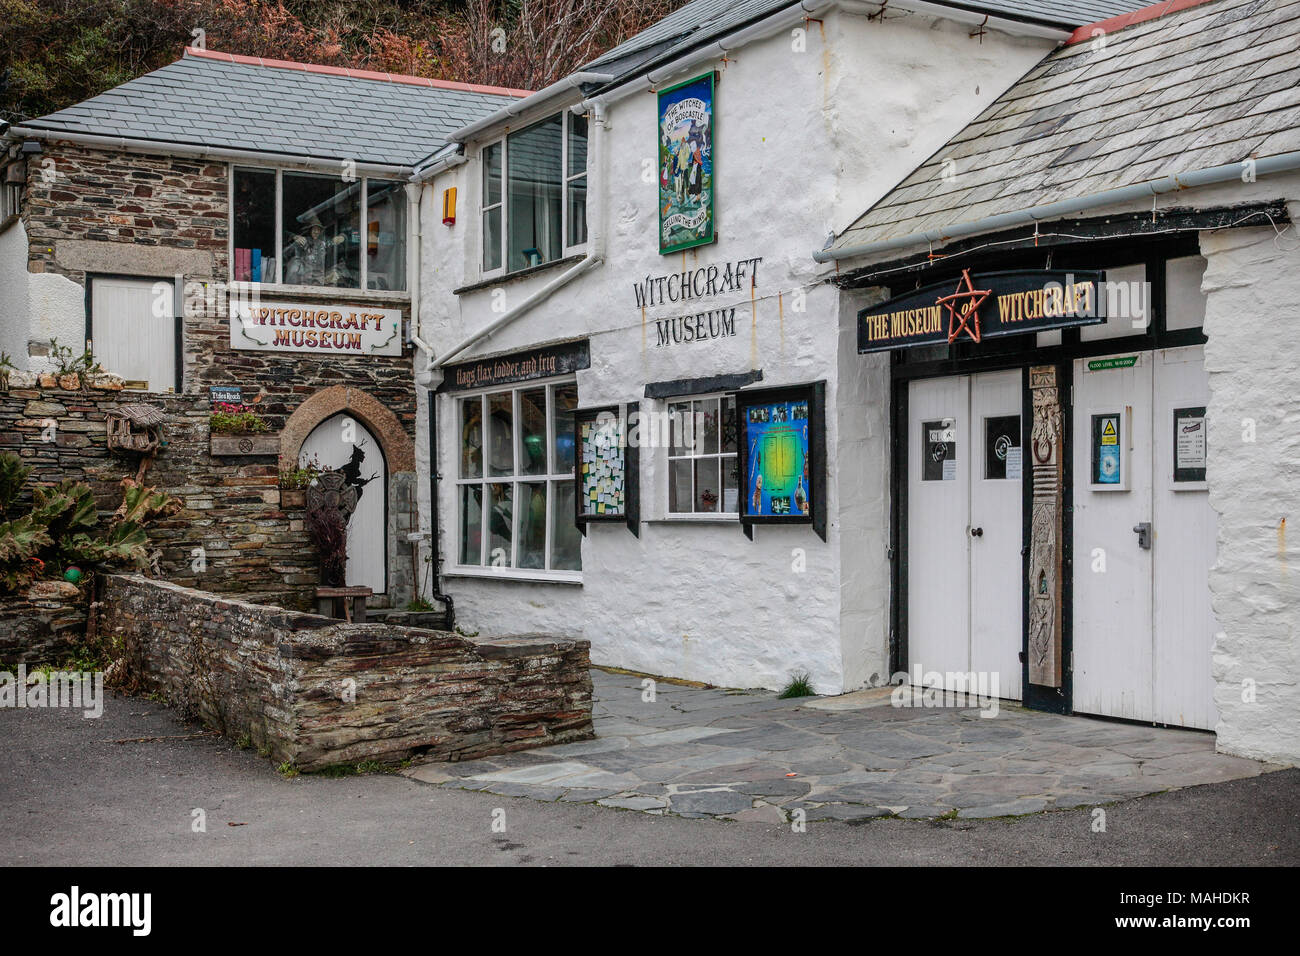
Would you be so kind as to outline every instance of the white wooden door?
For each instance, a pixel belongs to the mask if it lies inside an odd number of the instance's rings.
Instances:
[[[1020,370],[915,381],[909,385],[908,562],[907,570],[909,670],[944,674],[997,673],[998,695],[1021,700],[1022,596],[1021,374]],[[958,684],[945,679],[945,687]]]
[[[1105,367],[1105,359],[1076,361],[1074,369],[1073,542],[1074,592],[1073,669],[1073,706],[1076,711],[1141,720],[1152,720],[1151,597],[1152,551],[1142,548],[1134,526],[1151,520],[1151,447],[1150,404],[1152,373],[1150,354],[1137,354],[1133,365],[1125,366],[1121,355],[1118,367]],[[1102,432],[1094,448],[1094,415]],[[1090,361],[1099,368],[1089,372]]]
[[[969,460],[971,453],[969,433],[969,379],[965,375],[916,381],[909,383],[907,600],[908,604],[908,663],[910,672],[968,673],[970,669],[969,616]]]
[[[1217,515],[1209,505],[1207,485],[1185,469],[1175,474],[1175,449],[1181,433],[1183,444],[1180,464],[1203,455],[1206,448],[1204,410],[1210,399],[1202,346],[1158,351],[1154,355],[1154,432],[1153,523],[1154,530],[1153,625],[1154,712],[1156,721],[1211,730],[1217,722],[1211,664],[1213,637],[1218,628],[1211,605],[1209,572],[1216,555]]]
[[[971,670],[997,675],[999,697],[1022,700],[1023,591],[1022,587],[1023,499],[1021,440],[1022,371],[1016,369],[971,376],[972,451],[968,457],[970,466]]]
[[[129,382],[138,381],[147,383],[146,391],[165,392],[176,387],[176,317],[174,283],[168,280],[91,277],[91,339],[95,358],[106,371],[120,375]]]
[[[1208,570],[1214,559],[1216,522],[1203,481],[1174,481],[1175,411],[1183,424],[1204,427],[1203,410],[1208,401],[1208,384],[1200,347],[1185,349],[1076,361],[1074,372],[1074,645],[1073,708],[1079,712],[1210,729],[1217,718],[1213,709],[1210,649],[1215,629],[1208,584]],[[1118,469],[1102,453],[1107,421],[1117,424]],[[1135,528],[1149,523],[1148,549]]]
[[[300,451],[300,466],[314,463],[323,468],[347,469],[358,479],[359,489],[358,503],[347,527],[347,566],[345,583],[349,586],[367,586],[378,595],[386,591],[387,511],[386,507],[387,487],[386,464],[379,444],[368,430],[353,417],[344,413],[325,420],[308,435]]]

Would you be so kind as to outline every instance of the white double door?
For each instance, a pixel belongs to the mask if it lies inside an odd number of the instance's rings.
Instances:
[[[1022,405],[1022,370],[1011,370],[915,381],[909,384],[907,604],[908,670],[945,675],[945,686],[954,687],[950,674],[995,674],[1000,698],[1022,699],[1023,592],[1022,587],[1023,506]]]
[[[1217,522],[1204,481],[1206,419],[1209,390],[1201,346],[1076,361],[1074,369],[1073,457],[1074,711],[1205,729],[1216,724],[1210,651],[1216,629],[1207,577],[1214,560]]]

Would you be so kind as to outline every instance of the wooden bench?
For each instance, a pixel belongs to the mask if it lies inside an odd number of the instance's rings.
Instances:
[[[343,619],[350,623],[364,623],[366,619],[366,599],[373,594],[372,588],[360,586],[332,587],[320,586],[316,588],[319,613],[323,615]]]

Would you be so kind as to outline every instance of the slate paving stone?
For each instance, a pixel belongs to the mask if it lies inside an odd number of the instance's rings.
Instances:
[[[695,813],[718,815],[735,813],[753,807],[753,798],[747,795],[727,790],[675,794],[670,799],[673,812],[682,814]]]
[[[1249,776],[1269,768],[1254,762],[1215,754],[1213,737],[1195,732],[1108,724],[1085,718],[1041,714],[1003,703],[996,718],[981,718],[979,709],[880,706],[830,709],[808,706],[809,701],[778,701],[772,693],[693,688],[659,682],[654,703],[641,700],[641,678],[594,671],[596,740],[461,763],[431,763],[414,767],[407,776],[435,785],[568,802],[591,802],[651,813],[778,823],[793,809],[809,811],[809,819],[863,821],[893,813],[909,819],[936,818],[958,809],[962,817],[1003,816],[1096,805],[1193,784]]]
[[[839,821],[849,821],[864,820],[892,816],[889,810],[877,807],[832,804],[807,810],[806,820],[810,822],[838,820]]]
[[[777,779],[775,780],[759,781],[737,785],[733,789],[741,793],[763,797],[804,796],[811,790],[811,783],[794,779]]]
[[[965,819],[1024,815],[1038,812],[1046,808],[1047,800],[1040,798],[1025,798],[1007,803],[985,806],[969,807],[959,810],[957,816]]]
[[[604,789],[572,789],[565,792],[559,799],[563,802],[589,803],[614,796],[621,791]]]
[[[921,788],[882,783],[882,784],[841,787],[827,791],[816,790],[811,796],[818,801],[889,806],[934,804],[951,802],[946,789],[937,787]],[[993,800],[1004,800],[1005,797],[997,796]]]
[[[944,806],[909,806],[895,814],[902,819],[933,819],[944,816],[951,812],[953,808]]]
[[[598,805],[608,807],[631,810],[643,811],[662,810],[666,808],[666,801],[653,797],[631,796],[633,797],[615,797],[600,799],[596,801]]]
[[[517,797],[525,797],[541,801],[554,802],[563,796],[566,792],[565,788],[542,786],[534,786],[510,783],[494,783],[487,787],[486,791],[500,796]]]

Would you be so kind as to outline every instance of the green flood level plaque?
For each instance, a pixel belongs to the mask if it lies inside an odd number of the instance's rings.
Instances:
[[[1088,371],[1096,371],[1132,367],[1137,363],[1138,355],[1129,355],[1131,356],[1116,357],[1101,359],[1090,360],[1087,365]]]

